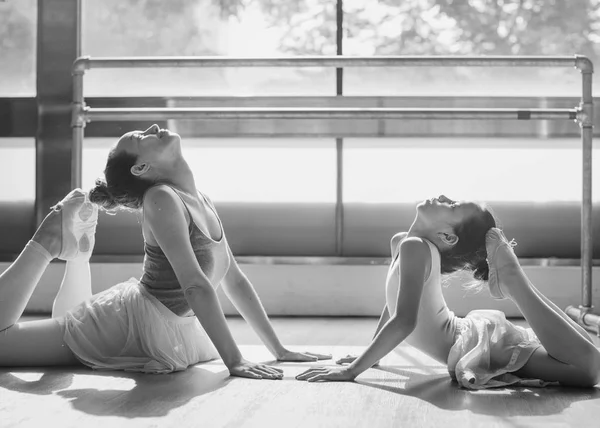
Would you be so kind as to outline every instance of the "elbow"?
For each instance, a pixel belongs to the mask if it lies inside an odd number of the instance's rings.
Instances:
[[[412,333],[416,327],[417,321],[417,316],[401,316],[395,315],[390,319],[390,323],[394,326],[394,330],[400,331],[404,334],[408,335]]]
[[[204,298],[207,294],[216,293],[210,284],[206,285],[198,284],[191,284],[183,287],[184,291],[184,296],[188,302],[196,300],[200,298]]]
[[[224,290],[234,290],[238,289],[243,285],[241,280],[238,278],[233,278],[235,279],[229,278],[224,278],[226,279],[221,282],[221,286],[222,286]]]
[[[247,290],[249,282],[245,277],[240,276],[235,278],[228,278],[221,282],[221,286],[228,296],[232,295],[234,296],[245,290]]]

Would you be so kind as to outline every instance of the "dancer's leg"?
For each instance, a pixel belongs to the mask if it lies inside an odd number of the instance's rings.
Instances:
[[[33,238],[26,246],[17,259],[0,277],[0,366],[40,366],[80,364],[63,341],[64,325],[63,320],[48,320],[17,323],[32,293],[50,261],[59,254],[61,247],[61,217],[59,212],[51,212],[42,223]]]
[[[80,364],[64,342],[64,318],[16,323],[21,315],[31,295],[49,262],[56,257],[72,260],[73,264],[65,275],[67,285],[75,283],[75,278],[86,265],[89,271],[88,261],[94,241],[93,232],[97,215],[97,208],[88,205],[87,210],[81,209],[85,201],[85,194],[78,188],[69,194],[44,220],[17,260],[0,277],[0,366],[39,366]],[[74,268],[78,263],[80,268]]]
[[[498,272],[498,279],[502,292],[513,300],[520,310],[542,344],[544,349],[536,351],[521,372],[521,374],[548,380],[558,380],[564,383],[584,386],[588,386],[597,382],[600,375],[600,351],[567,320],[550,305],[538,295],[539,291],[535,290],[524,273],[511,247],[499,237],[488,240],[488,253],[493,255],[492,263]]]
[[[533,290],[535,291],[539,298],[543,300],[551,309],[564,319],[574,328],[587,340],[593,345],[593,340],[585,329],[572,319],[549,299],[545,296],[533,285],[528,278],[528,282]]]
[[[91,279],[89,260],[92,254],[95,242],[95,232],[98,214],[97,207],[90,203],[83,193],[76,193],[75,198],[84,198],[83,204],[75,210],[70,210],[66,216],[73,218],[73,233],[68,236],[70,243],[77,243],[72,247],[77,251],[64,251],[61,257],[65,254],[68,259],[61,285],[53,304],[52,313],[53,318],[65,316],[66,312],[92,296]]]
[[[59,212],[51,212],[42,223],[32,239],[25,247],[14,263],[4,272],[0,276],[0,331],[4,330],[16,323],[21,316],[38,282],[51,260],[57,256],[60,250],[60,240],[55,238],[60,236],[61,221]]]
[[[1,332],[0,333],[0,367],[24,367],[63,366],[82,365],[63,340],[64,332],[64,319],[48,319],[37,321],[20,322]]]
[[[65,306],[80,302],[91,295],[91,281],[89,275],[89,260],[95,241],[94,233],[97,221],[97,208],[88,201],[85,193],[76,188],[66,196],[46,217],[31,240],[26,246],[15,262],[0,276],[0,332],[16,323],[22,314],[36,286],[50,261],[57,257],[69,260],[61,288],[58,309],[62,312]],[[75,290],[76,283],[81,283],[82,290]]]
[[[74,260],[67,261],[65,271],[61,285],[53,304],[52,313],[52,318],[64,317],[66,312],[92,296],[91,280],[91,276],[89,260]]]

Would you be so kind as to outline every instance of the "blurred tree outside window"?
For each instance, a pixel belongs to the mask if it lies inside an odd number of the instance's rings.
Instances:
[[[348,55],[571,55],[576,53],[589,56],[600,70],[600,0],[563,1],[559,0],[344,0],[343,54]],[[232,56],[333,55],[336,51],[336,1],[300,0],[125,0],[83,1],[83,54],[96,56],[228,55]],[[335,95],[335,74],[333,69],[309,68],[225,69],[203,69],[91,70],[86,76],[86,96],[184,96]],[[364,69],[350,68],[344,71],[344,95],[365,95],[578,96],[580,89],[580,74],[573,69],[391,68]],[[35,96],[37,0],[7,0],[0,4],[0,97]],[[346,200],[369,201],[419,197],[431,183],[412,194],[397,195],[381,184],[389,179],[374,173],[369,180],[363,180],[365,159],[382,174],[381,162],[426,156],[430,149],[424,148],[412,152],[400,147],[378,152],[373,140],[348,144],[345,152]],[[540,199],[575,200],[579,198],[580,163],[578,146],[566,141],[563,147],[547,152],[538,188],[555,188],[554,192],[536,192]],[[302,169],[287,168],[289,179],[280,180],[281,187],[295,182],[288,190],[306,188],[297,197],[307,201],[314,197],[309,193],[326,183],[327,191],[314,198],[331,201],[334,189],[334,147],[332,141],[315,139],[303,162],[308,165],[314,158],[321,172],[301,183]],[[246,152],[236,141],[223,145],[217,140],[186,140],[189,149],[198,151],[196,162],[200,170],[207,158],[216,164],[234,151],[243,154],[234,161],[252,165],[251,148],[260,143],[248,143]],[[272,146],[256,151],[256,162],[285,165],[299,159],[298,147],[308,142],[298,142],[298,146],[288,143],[278,151]],[[505,198],[502,189],[482,188],[461,196],[460,185],[470,183],[463,176],[447,191],[457,197]],[[225,183],[213,192],[227,200],[243,200],[256,197],[236,190],[234,183]],[[491,149],[458,151],[447,154],[469,164],[489,155]],[[21,154],[9,154],[22,141],[12,140],[0,148],[6,162]],[[528,151],[524,140],[520,157],[525,163],[539,159],[541,151]],[[514,161],[514,183],[523,183],[526,166]],[[573,179],[547,186],[557,168]],[[523,192],[508,195],[516,199],[529,197],[536,190],[517,185]],[[280,189],[267,190],[269,200],[285,200]],[[498,149],[497,156],[518,156],[517,152]],[[99,166],[86,170],[90,180]],[[266,178],[257,177],[254,185],[257,189]],[[29,143],[26,156],[32,157],[33,147]],[[270,161],[264,157],[269,153],[279,153]],[[105,140],[101,149],[106,151],[111,142]],[[30,182],[25,193],[32,194]]]
[[[565,1],[561,0],[405,0],[401,2],[393,0],[344,0],[344,54],[349,55],[570,55],[577,54],[588,55],[597,65],[600,58],[600,0]],[[576,96],[580,93],[581,77],[577,71],[566,68],[470,68],[465,67],[447,68],[416,68],[350,69],[345,72],[344,90],[347,95],[421,95]]]
[[[336,52],[335,0],[268,1],[192,1],[172,0],[168,2],[155,0],[125,1],[109,0],[101,2],[86,0],[83,11],[83,53],[93,56],[151,56],[218,55],[237,56],[330,55]],[[228,201],[266,203],[335,203],[335,141],[331,139],[300,139],[294,138],[258,139],[185,138],[183,142],[186,158],[193,170],[199,187],[218,202]],[[335,95],[335,70],[322,68],[252,68],[162,69],[154,68],[133,70],[91,70],[86,73],[85,89],[87,96],[132,96],[157,95],[186,97],[195,96]],[[83,158],[83,187],[92,185],[95,178],[100,175],[113,139],[85,139]],[[194,125],[201,134],[202,122],[197,120]],[[310,30],[315,35],[307,40],[306,35]]]
[[[303,0],[291,2],[286,0],[247,1],[241,0],[171,0],[167,2],[160,0],[113,0],[97,1],[85,0],[83,11],[83,53],[92,56],[175,56],[210,55],[243,56],[322,55],[335,54],[336,46],[335,1]],[[86,74],[85,92],[89,96],[125,95],[216,96],[289,95],[335,95],[335,70],[320,68],[276,68],[209,68],[105,70],[92,70]],[[314,35],[307,38],[307,33]]]
[[[345,55],[564,55],[587,54],[597,65],[600,58],[600,0],[404,0],[344,0],[344,48]],[[160,0],[83,0],[83,53],[95,56],[219,55],[244,56],[299,55],[335,55],[335,0],[171,0],[167,2]],[[533,95],[570,95],[579,89],[579,74],[568,69],[528,69],[524,72],[505,69],[489,69],[484,72],[477,68],[453,69],[353,69],[345,73],[345,83],[350,94],[377,93],[413,94],[419,92],[450,95],[457,92],[469,94],[500,95],[523,94],[524,89]],[[175,90],[175,94],[255,94],[306,91],[311,94],[333,94],[334,78],[330,70],[318,69],[289,70],[275,68],[238,70],[154,70],[154,80],[143,78],[136,72],[124,77],[111,69],[114,78],[92,70],[87,87],[88,94],[153,94]],[[0,96],[30,96],[35,94],[35,77],[37,0],[7,0],[0,3]],[[153,87],[152,82],[161,81],[160,89]]]
[[[36,64],[37,0],[6,0],[0,3],[0,97],[23,97],[36,95]]]

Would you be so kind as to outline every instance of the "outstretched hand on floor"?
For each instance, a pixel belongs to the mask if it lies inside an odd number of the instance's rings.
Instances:
[[[259,379],[283,379],[283,370],[263,364],[253,363],[244,359],[228,368],[231,376]]]
[[[278,356],[277,355],[277,360],[281,362],[312,362],[322,360],[327,360],[332,358],[332,354],[321,354],[309,352],[295,352],[286,350]]]
[[[328,367],[314,367],[296,376],[296,380],[305,380],[309,382],[322,381],[353,381],[357,377],[346,368]]]
[[[342,357],[337,360],[336,359],[336,364],[340,365],[349,364],[353,363],[358,357],[357,355],[351,355],[349,354],[344,357]],[[373,365],[373,366],[377,366],[379,365],[379,361],[374,364]]]

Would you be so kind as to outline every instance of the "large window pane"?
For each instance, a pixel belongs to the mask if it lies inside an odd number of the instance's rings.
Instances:
[[[174,0],[166,2],[161,0],[125,1],[116,0],[96,1],[87,0],[83,10],[83,53],[92,56],[186,56],[195,55],[262,56],[313,54],[320,55],[335,54],[335,1],[304,0],[297,2],[275,2],[267,0],[249,2],[208,0],[204,1]],[[87,96],[140,95],[274,95],[333,95],[335,90],[335,70],[318,68],[291,69],[287,68],[218,68],[196,69],[90,70],[86,75],[85,90]],[[320,27],[318,32],[310,33],[314,25]]]
[[[35,96],[36,92],[36,46],[37,4],[36,0],[0,1],[0,96]]]
[[[273,202],[277,203],[302,202],[335,202],[335,144],[334,140],[280,139],[261,140],[235,139],[199,139],[189,138],[183,140],[184,154],[194,172],[197,186],[215,201],[240,202]],[[102,172],[110,146],[115,143],[115,139],[85,139],[83,154],[83,187],[88,188],[93,186],[94,181]]]
[[[498,1],[411,0],[399,2],[388,0],[344,0],[344,36],[343,46],[345,55],[567,55],[580,54],[587,55],[597,63],[600,58],[599,35],[600,19],[595,0],[582,0],[577,2],[536,0],[512,0]],[[347,69],[344,75],[344,92],[349,95],[407,95],[411,94],[428,95],[577,95],[580,90],[581,75],[572,68],[547,69],[531,68],[409,68]]]
[[[344,200],[348,202],[412,202],[444,194],[454,199],[493,201],[542,202],[547,201],[581,201],[581,143],[577,140],[471,139],[446,139],[408,138],[400,140],[347,139],[344,157]],[[594,153],[594,171],[600,166],[598,149],[600,145],[596,143]],[[594,200],[600,200],[600,188],[594,186]]]
[[[35,199],[35,181],[36,177],[35,142],[33,138],[0,138],[0,201],[8,201],[31,200]]]

